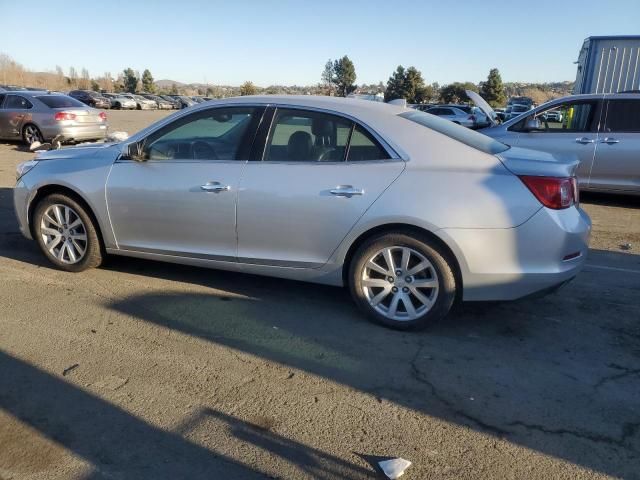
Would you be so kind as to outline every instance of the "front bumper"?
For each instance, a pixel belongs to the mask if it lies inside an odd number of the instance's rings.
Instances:
[[[578,207],[562,210],[553,210],[542,208],[524,224],[510,229],[446,229],[438,231],[448,244],[454,246],[462,270],[463,299],[470,301],[485,301],[512,300],[537,293],[568,281],[578,274],[586,262],[591,229],[591,222],[587,214]]]

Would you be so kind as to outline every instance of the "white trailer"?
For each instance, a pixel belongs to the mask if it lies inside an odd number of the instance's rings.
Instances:
[[[573,92],[574,94],[593,93],[615,93],[625,91],[640,90],[640,35],[632,36],[593,36],[585,39],[579,54],[576,80]]]

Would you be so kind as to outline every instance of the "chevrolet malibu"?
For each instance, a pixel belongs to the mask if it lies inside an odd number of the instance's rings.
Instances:
[[[586,258],[591,221],[579,207],[574,171],[578,160],[552,158],[550,154],[509,147],[493,139],[434,116],[403,107],[354,99],[296,96],[245,97],[208,102],[173,114],[119,143],[96,144],[45,152],[18,167],[14,200],[21,231],[27,238],[34,239],[50,262],[62,270],[77,272],[99,266],[107,253],[349,287],[356,304],[377,323],[400,329],[417,329],[445,316],[457,300],[509,300],[556,288],[576,276]]]

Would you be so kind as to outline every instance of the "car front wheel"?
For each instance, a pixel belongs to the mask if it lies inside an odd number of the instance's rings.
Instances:
[[[102,263],[102,252],[96,226],[84,206],[71,197],[61,194],[51,194],[40,201],[34,210],[32,230],[41,250],[48,259],[60,269],[73,272],[77,272],[96,267]]]
[[[411,330],[424,328],[430,323],[442,319],[450,311],[456,296],[456,281],[451,262],[436,244],[429,239],[402,233],[393,233],[375,237],[365,242],[356,252],[350,265],[349,277],[351,293],[357,305],[374,321],[388,327],[403,330]]]

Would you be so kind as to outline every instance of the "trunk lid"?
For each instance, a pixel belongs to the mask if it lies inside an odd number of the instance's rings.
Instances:
[[[496,118],[496,113],[486,101],[477,93],[470,90],[465,90],[465,92],[469,98],[473,101],[475,105],[483,111],[487,117],[492,126],[497,125]]]
[[[569,154],[553,154],[525,148],[516,147],[512,147],[503,152],[496,154],[506,168],[516,175],[560,177],[570,177],[574,175],[579,162],[577,155]]]

